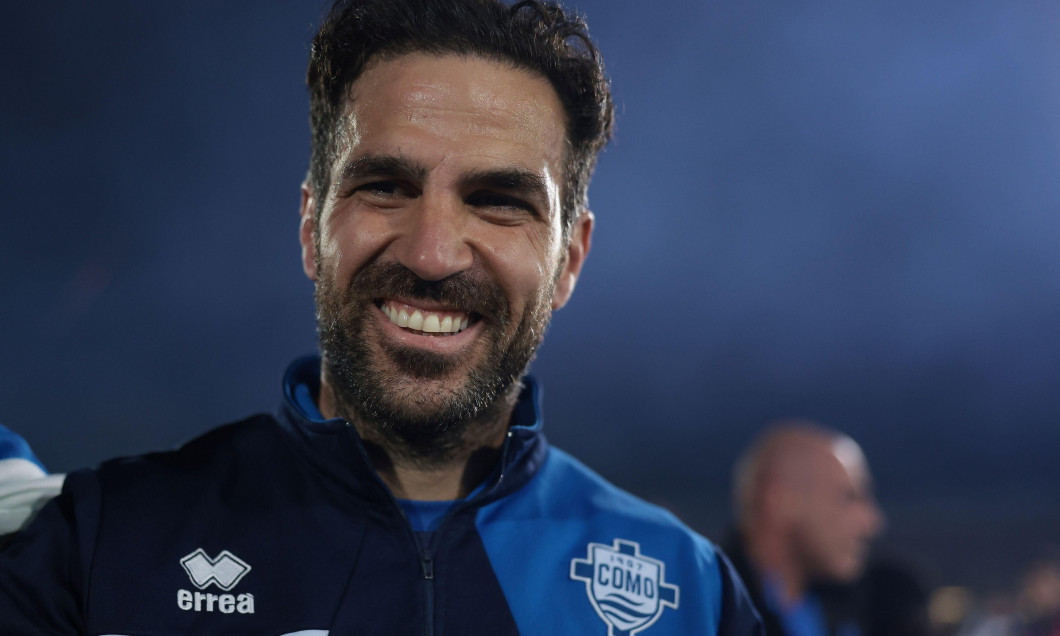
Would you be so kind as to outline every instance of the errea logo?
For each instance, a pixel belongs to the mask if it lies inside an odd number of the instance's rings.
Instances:
[[[200,548],[181,559],[180,563],[188,574],[193,584],[200,589],[204,589],[214,583],[224,591],[229,591],[251,570],[251,566],[225,549],[213,560]]]
[[[223,550],[216,558],[209,557],[203,549],[199,548],[179,561],[195,587],[204,590],[211,585],[215,585],[223,591],[231,591],[251,569],[250,565],[227,550]],[[254,614],[254,598],[252,594],[216,594],[180,589],[177,595],[178,607],[183,611],[212,612]]]

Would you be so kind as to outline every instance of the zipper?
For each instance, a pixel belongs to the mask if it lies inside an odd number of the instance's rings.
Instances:
[[[434,636],[434,560],[429,546],[425,546],[413,528],[408,516],[397,499],[373,469],[372,474],[379,489],[386,494],[392,508],[396,510],[401,519],[414,548],[419,553],[423,577],[425,585],[425,611],[423,632],[425,636]],[[371,462],[351,423],[347,420],[346,427],[350,432],[352,441],[362,460],[366,465],[371,466]]]
[[[426,599],[426,606],[424,630],[424,634],[428,636],[432,636],[434,632],[433,628],[434,616],[434,562],[429,548],[424,548],[421,557],[421,562],[426,590],[425,601]]]
[[[401,506],[391,494],[394,506],[398,509],[404,519],[416,545],[421,549],[421,565],[425,586],[425,602],[426,608],[424,626],[424,635],[433,636],[434,632],[434,594],[435,566],[431,547],[439,544],[439,538],[448,521],[461,510],[474,504],[486,495],[503,480],[507,466],[506,460],[510,441],[513,436],[512,432],[508,431],[502,448],[499,473],[495,482],[478,493],[473,499],[455,502],[443,516],[434,532],[428,545],[423,545],[418,534],[412,528],[411,523]]]
[[[487,495],[489,491],[498,486],[506,475],[508,450],[513,436],[512,431],[508,431],[502,447],[500,461],[500,470],[495,482],[471,499],[455,503],[443,516],[433,534],[429,545],[424,545],[404,510],[393,494],[374,470],[372,472],[377,484],[386,494],[393,508],[397,510],[412,541],[420,553],[421,566],[425,587],[425,612],[423,633],[427,636],[434,636],[434,591],[435,569],[431,546],[439,544],[439,536],[447,521],[460,510],[473,504]],[[352,433],[355,446],[365,464],[371,467],[371,463],[363,446],[353,429],[352,424],[347,421],[345,426]]]

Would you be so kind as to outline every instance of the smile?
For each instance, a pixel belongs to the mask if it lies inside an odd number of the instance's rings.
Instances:
[[[381,303],[380,308],[393,324],[403,328],[428,334],[445,335],[450,335],[458,333],[466,329],[471,321],[471,315],[465,312],[428,310],[391,300],[386,300]]]

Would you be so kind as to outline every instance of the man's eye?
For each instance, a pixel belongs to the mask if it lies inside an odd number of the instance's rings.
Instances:
[[[513,196],[492,192],[477,192],[469,196],[467,200],[468,204],[477,207],[498,208],[507,209],[513,211],[522,211],[534,213],[534,208],[527,202]]]
[[[355,188],[354,191],[360,193],[371,196],[390,199],[394,198],[414,196],[410,188],[398,181],[385,180],[366,183]]]

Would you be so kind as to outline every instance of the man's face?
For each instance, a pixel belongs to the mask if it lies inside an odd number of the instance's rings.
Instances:
[[[483,58],[412,54],[386,61],[374,60],[352,86],[327,193],[320,197],[304,188],[301,239],[305,272],[317,283],[316,296],[326,377],[341,404],[361,417],[391,427],[411,445],[433,446],[445,431],[479,415],[521,377],[542,337],[551,313],[568,299],[588,248],[593,218],[588,214],[576,222],[568,244],[562,242],[560,205],[565,143],[564,112],[548,81]]]
[[[799,520],[794,529],[796,542],[806,569],[812,576],[826,581],[847,582],[856,579],[863,570],[871,541],[881,531],[883,519],[873,497],[869,472],[860,450],[854,442],[848,439],[843,439],[823,448],[813,465],[803,488],[797,492]]]

